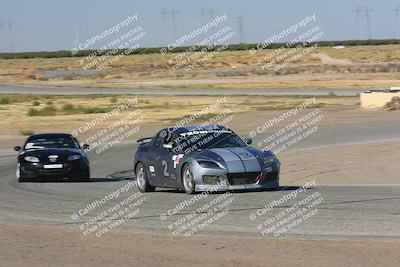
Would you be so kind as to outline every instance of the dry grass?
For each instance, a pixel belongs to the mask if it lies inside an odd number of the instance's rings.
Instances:
[[[64,107],[68,105],[80,106],[88,108],[95,107],[100,109],[109,110],[119,104],[127,103],[129,96],[122,96],[117,98],[109,96],[97,97],[71,96],[66,97],[54,96],[46,96],[36,97],[36,100],[29,99],[25,96],[21,96],[21,101],[3,105],[0,105],[0,115],[2,119],[0,122],[1,133],[18,134],[27,131],[53,131],[56,129],[62,131],[71,131],[101,115],[103,113],[93,114],[83,114],[79,110],[75,112],[71,111],[67,113],[63,112]],[[127,111],[122,112],[96,127],[101,128],[105,127],[127,115],[127,112],[137,109],[142,110],[146,117],[146,123],[157,122],[165,122],[172,123],[179,120],[201,111],[208,107],[219,99],[223,104],[219,106],[217,110],[212,110],[200,118],[197,122],[203,122],[210,118],[210,116],[220,113],[224,110],[228,110],[234,113],[259,110],[278,110],[291,108],[303,102],[307,97],[265,97],[237,96],[227,97],[225,101],[224,97],[200,96],[194,96],[188,97],[182,96],[176,97],[168,96],[162,97],[142,96],[138,98],[138,103],[132,107]],[[316,107],[328,105],[356,105],[359,99],[355,97],[322,97],[317,99]],[[56,111],[45,116],[38,115],[29,117],[28,113],[31,108],[43,108],[47,106],[53,106]],[[32,106],[33,101],[40,102],[39,106]],[[13,98],[14,96],[2,96]]]
[[[18,84],[44,86],[73,86],[123,88],[165,88],[169,87],[184,88],[309,88],[334,88],[385,87],[398,85],[400,66],[400,45],[387,45],[383,46],[358,46],[337,50],[327,47],[318,48],[279,71],[270,70],[266,71],[262,70],[257,62],[259,58],[270,55],[275,50],[263,50],[252,56],[248,51],[222,52],[202,63],[195,69],[190,71],[178,70],[173,70],[167,61],[178,54],[149,54],[128,56],[111,65],[112,68],[101,71],[97,77],[90,77],[69,75],[62,77],[50,78],[45,75],[46,70],[78,70],[83,67],[77,58],[33,59],[20,59],[0,60],[0,82],[11,84]],[[349,60],[350,65],[346,66],[323,65],[316,54],[325,54],[335,59]]]

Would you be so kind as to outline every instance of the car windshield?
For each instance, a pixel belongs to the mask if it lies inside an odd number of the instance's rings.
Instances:
[[[173,146],[175,150],[185,151],[189,151],[202,150],[212,148],[242,147],[245,147],[246,145],[240,137],[234,133],[230,131],[216,131],[212,132],[208,131],[199,131],[197,132],[191,132],[183,133],[173,141]]]
[[[28,140],[25,146],[25,150],[30,149],[36,149],[57,148],[70,148],[79,149],[79,145],[73,138],[53,137],[45,137],[47,138],[42,138],[32,139]]]

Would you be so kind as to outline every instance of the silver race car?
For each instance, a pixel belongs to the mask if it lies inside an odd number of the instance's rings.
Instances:
[[[153,137],[138,139],[139,145],[135,155],[134,167],[138,189],[143,192],[154,191],[156,187],[165,187],[181,189],[190,194],[201,191],[219,191],[253,189],[274,189],[279,187],[280,162],[271,151],[261,151],[248,146],[252,143],[251,139],[243,140],[231,130],[219,125],[209,125],[205,126],[195,126],[163,129]]]

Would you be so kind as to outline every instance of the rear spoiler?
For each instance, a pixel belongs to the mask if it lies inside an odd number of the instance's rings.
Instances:
[[[150,142],[153,138],[154,137],[144,137],[146,138],[142,138],[138,140],[137,139],[137,143],[142,144]]]

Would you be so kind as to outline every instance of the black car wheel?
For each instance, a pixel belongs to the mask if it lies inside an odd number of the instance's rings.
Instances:
[[[67,178],[75,182],[75,181],[78,182],[89,182],[90,180],[90,173],[89,169],[87,170],[82,174],[80,175],[71,175],[68,177]]]
[[[90,182],[90,170],[88,169],[84,175],[83,177],[82,175],[82,181],[86,182]]]
[[[191,169],[189,164],[186,164],[183,169],[182,176],[182,180],[186,194],[193,194],[195,191],[195,183]]]
[[[142,163],[138,163],[136,167],[136,183],[138,188],[140,192],[148,192],[155,191],[155,187],[149,184],[146,172],[144,165]]]
[[[18,179],[18,182],[28,182],[28,180],[24,173],[21,170],[21,168],[19,164],[18,163],[16,170],[16,175]]]

